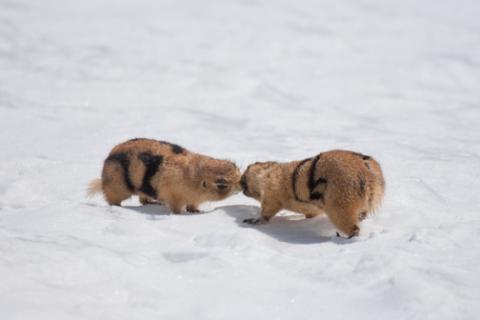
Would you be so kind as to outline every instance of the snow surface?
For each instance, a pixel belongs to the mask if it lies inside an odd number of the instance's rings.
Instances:
[[[472,319],[479,319],[480,307],[480,77],[480,2],[475,0],[333,0],[329,1],[243,0],[232,1],[0,0],[0,319]],[[360,238],[349,240],[339,239],[326,217],[306,221],[300,216],[286,213],[265,226],[245,227],[240,221],[258,214],[258,203],[241,195],[203,206],[204,215],[173,215],[161,206],[139,207],[135,198],[122,207],[109,207],[101,198],[85,199],[85,184],[99,176],[103,159],[114,144],[133,137],[149,137],[173,141],[192,150],[235,161],[244,169],[251,161],[301,159],[335,147],[356,150],[376,157],[384,168],[388,189],[382,210],[363,223]]]

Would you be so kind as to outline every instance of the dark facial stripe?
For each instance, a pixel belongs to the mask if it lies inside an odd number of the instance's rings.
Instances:
[[[135,188],[130,178],[129,165],[130,167],[129,153],[117,153],[109,156],[105,161],[112,161],[116,162],[120,164],[123,170],[124,181],[127,187],[131,192],[135,192]]]
[[[298,195],[296,186],[299,173],[300,170],[303,165],[311,159],[312,158],[307,158],[309,159],[305,159],[298,164],[294,171],[292,175],[292,188],[294,195],[296,201],[303,202],[307,202],[302,200],[301,200]]]
[[[138,155],[139,160],[140,160],[144,163],[146,170],[142,182],[142,184],[139,190],[151,197],[155,199],[157,198],[157,192],[151,184],[151,180],[158,170],[159,167],[163,161],[163,157],[154,155],[148,152],[143,152]]]

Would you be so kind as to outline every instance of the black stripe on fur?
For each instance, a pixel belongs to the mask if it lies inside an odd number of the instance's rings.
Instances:
[[[321,156],[321,154],[320,154],[316,156],[315,156],[312,161],[309,174],[308,187],[311,193],[314,189],[316,185],[315,177],[316,167],[316,166]]]
[[[130,167],[129,153],[125,152],[121,152],[123,153],[118,153],[109,155],[105,161],[113,161],[119,163],[123,170],[124,181],[127,187],[131,192],[135,192],[135,188],[130,178],[130,171],[129,167]]]
[[[361,160],[367,160],[371,159],[371,157],[367,155],[362,154],[357,152],[351,152],[352,154],[361,158],[363,159]]]
[[[150,139],[146,138],[135,138],[128,140],[129,142],[142,141],[151,141],[166,145],[168,145],[171,149],[173,153],[177,154],[181,154],[186,152],[186,149],[176,144],[171,143],[166,141]]]
[[[324,201],[324,197],[323,193],[318,192],[314,192],[310,194],[310,199],[313,200],[320,200]]]
[[[177,154],[181,154],[186,152],[186,149],[180,146],[179,145],[164,141],[159,141],[160,143],[168,145],[171,149],[173,153]]]
[[[321,177],[317,179],[315,179],[316,167],[318,162],[321,157],[321,154],[318,154],[312,161],[311,167],[310,168],[308,185],[310,192],[310,200],[324,200],[324,197],[323,193],[314,191],[317,186],[321,184],[327,184],[327,179],[323,177]]]
[[[292,189],[294,194],[295,200],[301,202],[305,202],[300,199],[298,195],[296,186],[299,172],[302,166],[312,158],[307,158],[309,159],[305,159],[298,164],[294,171],[292,175]]]
[[[151,184],[151,180],[158,170],[159,167],[163,161],[163,157],[161,156],[153,155],[148,152],[143,152],[138,155],[138,158],[144,163],[145,167],[145,173],[142,182],[142,184],[139,190],[152,198],[157,199],[157,192]]]

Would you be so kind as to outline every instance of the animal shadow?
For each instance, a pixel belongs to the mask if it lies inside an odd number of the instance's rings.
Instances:
[[[242,205],[233,205],[216,208],[225,211],[230,216],[235,218],[235,222],[241,227],[246,228],[251,228],[268,235],[280,241],[295,244],[315,244],[327,242],[331,242],[339,244],[346,244],[351,242],[351,240],[336,237],[336,230],[326,216],[320,216],[306,220],[302,215],[280,216],[274,216],[267,224],[257,225],[248,225],[242,220],[254,217],[258,217],[260,208],[256,206]]]
[[[169,207],[161,203],[150,203],[152,204],[140,205],[142,204],[137,205],[133,204],[123,204],[120,206],[111,206],[112,210],[120,212],[125,209],[131,211],[133,211],[139,214],[146,215],[153,217],[173,215],[174,214]],[[201,211],[197,213],[183,212],[177,216],[181,217],[185,217],[198,215],[210,213],[215,210],[211,210],[207,211]],[[95,204],[89,203],[85,203],[83,204],[92,207],[98,207],[100,206]]]
[[[122,205],[122,208],[134,211],[140,214],[148,215],[150,216],[169,215],[173,214],[167,206],[156,204],[149,204],[145,205],[141,205],[137,206],[131,205]]]
[[[213,211],[202,211],[193,213],[189,212],[183,212],[179,214],[175,214],[171,211],[169,207],[162,204],[145,204],[147,205],[134,206],[126,205],[121,208],[131,210],[138,212],[136,213],[147,215],[151,217],[162,216],[175,215],[179,217],[188,217],[200,215],[205,214],[212,212]]]

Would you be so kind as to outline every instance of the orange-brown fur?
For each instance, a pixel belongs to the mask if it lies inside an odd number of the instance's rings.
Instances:
[[[198,212],[198,206],[205,201],[214,201],[221,200],[240,190],[239,182],[240,178],[240,171],[234,163],[226,160],[220,160],[186,150],[180,146],[161,141],[146,139],[132,139],[114,147],[104,163],[101,179],[94,180],[90,185],[90,194],[103,191],[106,201],[111,205],[121,205],[122,201],[133,195],[138,195],[141,203],[166,203],[174,213],[179,213],[186,209],[190,212]]]
[[[342,232],[350,237],[358,235],[359,231],[358,222],[362,220],[379,206],[383,198],[385,183],[380,165],[373,158],[354,152],[338,150],[332,150],[321,154],[313,158],[285,163],[270,162],[256,163],[249,166],[243,175],[241,181],[244,194],[261,202],[261,219],[247,219],[246,222],[254,223],[265,222],[281,210],[285,209],[303,214],[308,218],[321,214],[326,213],[334,225]]]

